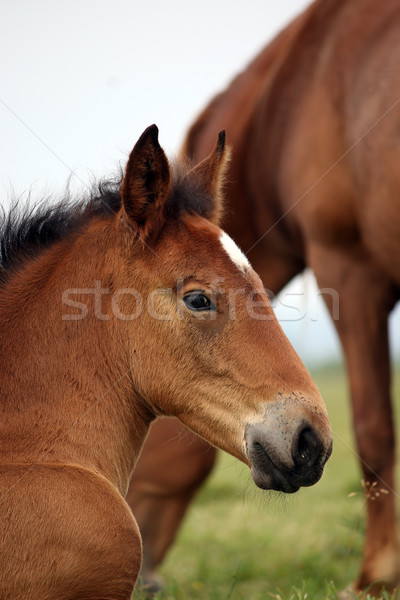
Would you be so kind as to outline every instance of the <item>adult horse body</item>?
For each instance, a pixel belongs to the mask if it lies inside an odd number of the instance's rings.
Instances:
[[[318,481],[331,447],[329,424],[322,400],[310,377],[276,322],[259,279],[231,239],[218,228],[220,185],[225,159],[223,134],[210,157],[189,172],[171,168],[158,142],[158,129],[154,125],[146,130],[132,151],[121,187],[73,207],[45,208],[18,218],[13,211],[3,225],[0,300],[1,401],[0,438],[1,533],[0,544],[0,598],[7,599],[68,600],[130,599],[140,567],[141,543],[137,525],[123,497],[149,426],[157,414],[174,415],[199,434],[250,465],[255,482],[262,488],[277,488],[289,492]],[[246,310],[254,296],[262,320],[249,317]],[[241,287],[242,295],[235,300],[235,318],[231,318],[232,302],[228,292]],[[265,362],[270,368],[266,377]]]
[[[267,289],[275,293],[307,265],[313,269],[320,286],[337,290],[341,306],[335,321],[347,362],[356,439],[367,488],[377,481],[386,492],[377,497],[367,493],[367,529],[363,565],[355,588],[361,589],[382,578],[392,588],[400,582],[400,551],[396,525],[394,467],[394,435],[391,410],[387,318],[399,296],[400,282],[400,56],[400,8],[398,0],[317,0],[279,35],[202,113],[188,133],[183,152],[198,161],[210,151],[213,131],[225,127],[234,151],[226,181],[230,209],[223,225],[246,252]],[[150,454],[144,449],[128,498],[143,530],[149,532],[148,544],[145,536],[145,552],[153,569],[175,534],[171,529],[160,546],[147,522],[154,514],[151,509],[164,495],[175,508],[174,529],[183,513],[184,491],[188,499],[211,466],[214,452],[204,453],[204,442],[198,442],[200,449],[193,475],[189,463],[186,468],[187,486],[183,481],[185,449],[180,452],[180,479],[175,490],[163,484],[169,477],[165,465],[158,484],[155,471],[150,488],[144,468],[155,454],[155,437],[172,423],[157,423],[149,439]],[[173,440],[161,450],[165,464],[169,450],[178,459]],[[161,510],[156,518],[164,526]]]

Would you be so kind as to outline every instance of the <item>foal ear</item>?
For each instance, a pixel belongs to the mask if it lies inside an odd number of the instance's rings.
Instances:
[[[163,206],[168,194],[170,179],[170,173],[168,161],[158,141],[158,129],[156,125],[151,125],[143,133],[135,145],[130,155],[122,182],[121,189],[122,204],[130,224],[142,240],[158,233],[162,225],[163,219]]]
[[[217,143],[215,148],[208,157],[201,162],[189,172],[188,177],[192,177],[199,180],[203,189],[210,198],[210,204],[206,208],[204,216],[211,221],[218,225],[221,220],[223,212],[223,187],[225,180],[225,176],[229,163],[231,153],[230,148],[225,145],[225,130],[219,132]]]

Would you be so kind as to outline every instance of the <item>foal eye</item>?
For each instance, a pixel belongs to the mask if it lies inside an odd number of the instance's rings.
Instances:
[[[183,299],[188,309],[195,311],[215,310],[215,306],[207,296],[201,292],[192,292],[185,295]]]

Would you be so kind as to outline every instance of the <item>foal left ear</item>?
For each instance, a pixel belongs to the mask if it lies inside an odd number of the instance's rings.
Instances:
[[[218,225],[222,219],[223,209],[223,187],[225,180],[225,174],[228,167],[231,153],[230,148],[225,145],[225,131],[223,130],[219,133],[216,146],[209,156],[201,162],[188,173],[188,177],[193,177],[199,180],[203,189],[210,198],[210,204],[206,208],[206,214],[203,215],[209,220]]]
[[[163,207],[168,194],[170,179],[170,173],[168,161],[158,141],[158,129],[156,125],[151,125],[143,133],[135,145],[130,155],[121,186],[121,194],[123,206],[130,224],[142,240],[158,233],[161,228],[163,220]]]

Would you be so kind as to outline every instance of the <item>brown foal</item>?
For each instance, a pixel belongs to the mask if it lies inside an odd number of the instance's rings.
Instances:
[[[121,185],[73,206],[45,207],[23,214],[12,211],[2,224],[0,306],[1,397],[0,442],[0,597],[4,600],[129,600],[141,566],[141,541],[137,524],[123,497],[151,421],[158,415],[173,415],[199,435],[248,464],[257,486],[292,492],[319,479],[331,449],[331,435],[326,411],[318,390],[275,319],[261,281],[237,246],[218,226],[221,210],[221,188],[226,161],[223,132],[210,156],[190,171],[179,164],[171,167],[158,141],[158,129],[153,125],[144,132],[131,153]]]

